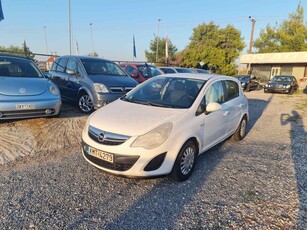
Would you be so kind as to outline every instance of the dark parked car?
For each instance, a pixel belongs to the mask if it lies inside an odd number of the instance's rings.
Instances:
[[[135,87],[138,83],[130,77],[117,65],[114,62],[99,58],[86,56],[76,56],[71,55],[59,57],[55,60],[50,71],[50,78],[59,88],[61,92],[62,98],[70,101],[77,102],[78,108],[81,112],[88,113],[92,112],[93,110],[101,107],[119,98]]]
[[[179,67],[159,67],[159,69],[160,69],[166,74],[182,73],[193,73],[193,71],[187,68]]]
[[[194,73],[209,74],[211,74],[211,72],[207,70],[198,68],[189,68],[189,70],[190,70]]]
[[[258,79],[254,76],[248,75],[239,75],[235,77],[240,81],[240,82],[243,89],[248,92],[253,89],[261,90],[260,89],[260,83]]]
[[[57,86],[46,78],[33,61],[25,58],[4,55],[0,55],[0,120],[25,118],[58,116],[60,114],[61,106],[61,98],[59,90]]]
[[[264,87],[264,91],[265,93],[269,92],[286,93],[290,94],[290,95],[297,90],[298,90],[298,83],[295,77],[293,76],[284,75],[280,75],[278,76],[274,76]]]
[[[133,78],[138,82],[141,83],[147,80],[152,77],[163,74],[163,72],[159,70],[156,66],[146,64],[136,63],[138,64],[132,63],[121,63],[120,65],[123,70],[126,71],[127,74]]]

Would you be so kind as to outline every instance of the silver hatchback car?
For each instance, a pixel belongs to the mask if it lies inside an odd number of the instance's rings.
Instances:
[[[61,97],[57,86],[53,83],[44,77],[42,73],[33,61],[24,58],[11,56],[6,56],[0,55],[0,120],[26,118],[50,116],[55,116],[59,115],[61,108]]]

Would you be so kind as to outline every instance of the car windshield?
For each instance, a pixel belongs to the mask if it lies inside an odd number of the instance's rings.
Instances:
[[[112,62],[98,59],[89,59],[83,58],[85,59],[81,59],[81,61],[88,75],[93,75],[120,76],[127,76],[125,73],[119,66]]]
[[[138,66],[139,71],[140,71],[145,78],[149,78],[159,75],[163,74],[162,73],[159,69],[154,66],[146,65],[140,65],[142,66]]]
[[[0,57],[0,76],[11,77],[32,77],[30,78],[42,77],[42,74],[38,68],[32,61],[17,59],[12,58]]]
[[[193,73],[191,70],[183,68],[175,68],[178,73]]]
[[[249,75],[242,75],[235,77],[240,81],[247,81],[251,78],[250,77]]]
[[[122,97],[121,100],[133,103],[142,104],[150,106],[154,106],[172,108],[190,108],[206,81],[204,80],[193,79],[185,78],[155,77],[143,83],[135,90]]]
[[[292,77],[290,76],[277,76],[273,77],[272,81],[283,82],[291,82],[292,81]]]

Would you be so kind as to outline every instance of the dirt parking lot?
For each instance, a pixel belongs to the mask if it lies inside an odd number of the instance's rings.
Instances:
[[[130,179],[112,176],[89,165],[82,157],[80,148],[81,132],[87,117],[82,115],[71,105],[64,103],[61,117],[48,119],[43,118],[0,123],[0,229],[94,229],[239,229],[307,229],[307,94],[282,95],[278,94],[265,94],[261,91],[246,92],[250,108],[250,121],[246,138],[240,142],[235,142],[230,139],[199,156],[193,176],[188,180],[182,183],[175,182],[166,177],[146,180]]]

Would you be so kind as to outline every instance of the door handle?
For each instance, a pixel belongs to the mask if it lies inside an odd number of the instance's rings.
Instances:
[[[229,115],[229,111],[225,111],[223,115],[224,116],[228,116]]]

